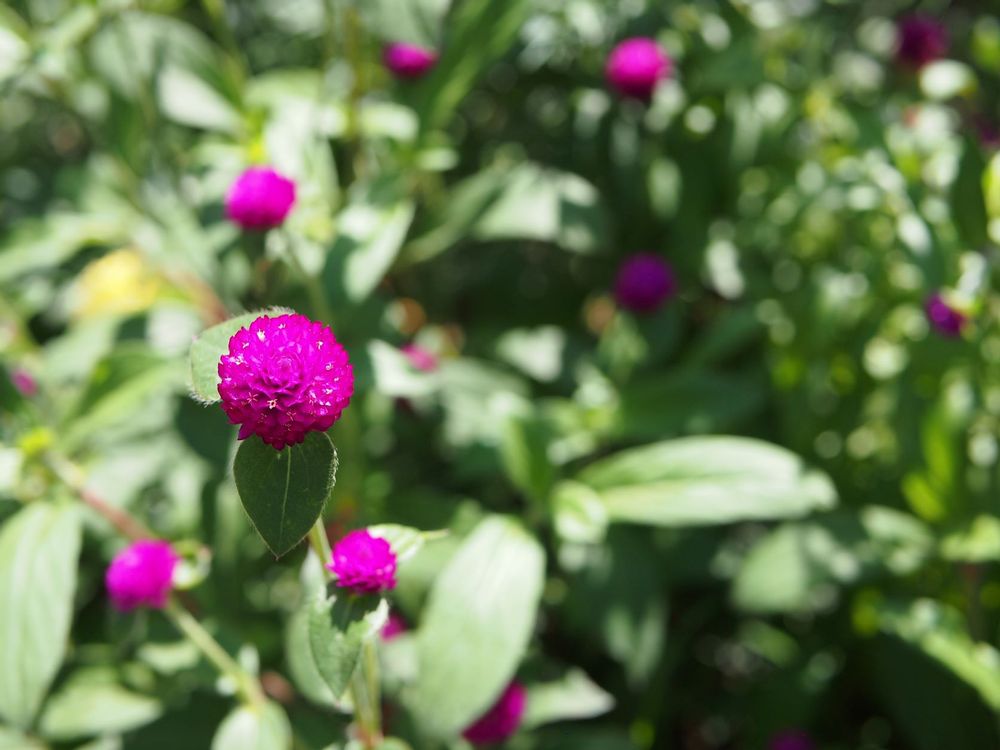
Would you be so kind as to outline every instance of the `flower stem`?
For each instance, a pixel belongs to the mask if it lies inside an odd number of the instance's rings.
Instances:
[[[258,680],[239,665],[190,612],[171,598],[164,609],[165,614],[173,623],[202,653],[221,673],[229,677],[235,682],[240,693],[247,704],[255,708],[262,708],[267,701]]]
[[[329,571],[325,568],[331,558],[331,550],[324,525],[321,517],[319,517],[309,532],[309,542],[320,561],[325,572],[329,578]]]

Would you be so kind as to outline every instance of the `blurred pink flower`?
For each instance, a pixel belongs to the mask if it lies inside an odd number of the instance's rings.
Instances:
[[[140,607],[161,608],[165,606],[173,584],[173,573],[179,558],[168,542],[159,540],[142,540],[133,543],[115,555],[106,572],[105,584],[113,605],[121,611],[127,611]]]
[[[225,198],[225,208],[227,217],[244,229],[256,231],[271,229],[282,224],[293,207],[296,197],[296,187],[294,182],[268,167],[251,167],[243,172],[230,187]]]
[[[349,589],[356,593],[374,593],[393,589],[396,585],[395,575],[397,564],[396,556],[388,542],[382,538],[373,536],[365,529],[353,530],[337,542],[332,551],[332,562],[327,566],[337,577],[336,586]]]
[[[954,338],[960,336],[964,327],[968,321],[968,317],[962,312],[951,306],[940,293],[935,293],[925,302],[925,312],[932,327],[945,337]]]
[[[438,53],[431,49],[408,43],[397,42],[386,46],[383,53],[383,61],[386,67],[396,76],[403,79],[414,79],[422,77],[435,65],[438,59]]]
[[[416,369],[423,372],[431,372],[437,369],[438,361],[435,355],[426,349],[416,344],[411,343],[403,346],[400,350],[407,358],[412,366]]]
[[[929,63],[942,58],[947,54],[949,45],[948,33],[943,23],[934,18],[921,15],[909,15],[899,20],[897,27],[896,59],[901,65],[914,69],[918,69]]]
[[[36,381],[32,375],[25,370],[20,368],[16,368],[10,373],[11,380],[16,389],[24,396],[29,398],[35,395],[39,389]]]
[[[523,685],[515,681],[510,683],[492,707],[474,723],[464,730],[463,737],[474,744],[484,744],[501,742],[512,736],[519,728],[527,703],[527,691]]]
[[[395,612],[391,612],[385,625],[381,631],[381,637],[383,641],[390,641],[395,638],[404,633],[408,630],[406,622],[400,615]]]
[[[613,88],[621,95],[645,101],[650,101],[658,83],[671,75],[673,68],[672,60],[653,39],[644,37],[634,37],[623,41],[616,46],[609,56],[606,65],[606,77]]]
[[[297,314],[287,314],[274,317],[262,316],[230,337],[228,353],[220,358],[218,373],[221,381],[218,387],[223,409],[232,424],[240,424],[239,440],[255,434],[277,450],[302,442],[309,431],[325,432],[338,420],[350,401],[354,387],[353,371],[347,353],[328,326]]]
[[[620,266],[615,285],[615,294],[617,302],[622,308],[639,313],[651,313],[660,307],[662,303],[676,292],[677,283],[671,267],[658,255],[646,252],[635,254],[626,259]]]
[[[771,739],[769,743],[769,750],[815,750],[815,745],[810,737],[806,732],[795,729],[788,729],[777,733]]]

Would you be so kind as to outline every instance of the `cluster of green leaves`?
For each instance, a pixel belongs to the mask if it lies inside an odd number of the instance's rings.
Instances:
[[[459,736],[515,676],[528,686],[528,709],[514,750],[765,747],[775,731],[803,727],[825,748],[992,747],[997,745],[1000,522],[997,517],[1000,334],[993,262],[1000,237],[1000,162],[977,137],[976,122],[997,116],[1000,24],[975,4],[924,3],[952,29],[951,58],[908,72],[893,63],[894,20],[911,2],[519,0],[13,0],[0,9],[0,748],[354,748],[346,689],[368,644],[378,644],[387,708],[385,750],[465,747]],[[231,333],[263,310],[280,307],[327,320],[352,356],[358,394],[332,431],[277,453],[254,438],[240,443],[217,403],[216,365]],[[264,706],[236,703],[236,686],[158,613],[122,615],[108,609],[102,572],[122,541],[113,513],[123,510],[183,551],[184,602],[268,696]],[[398,588],[384,598],[351,599],[327,589],[320,560],[299,542],[320,517],[333,538],[362,525],[388,538],[401,557]],[[222,216],[224,190],[247,164],[265,161],[297,181],[298,202],[286,225],[265,235],[243,235]],[[677,73],[647,106],[614,98],[602,81],[603,61],[620,38],[653,35],[675,58]],[[618,262],[639,249],[661,252],[677,270],[681,293],[661,311],[641,318],[616,310],[608,294]],[[382,44],[403,39],[442,51],[433,73],[418,82],[393,82],[379,61]],[[949,341],[929,331],[920,305],[937,288],[952,288],[974,315],[965,336]],[[399,348],[414,340],[439,358],[433,372],[417,370]],[[377,636],[391,606],[411,628],[389,642]],[[37,381],[37,394],[15,387],[23,371]]]

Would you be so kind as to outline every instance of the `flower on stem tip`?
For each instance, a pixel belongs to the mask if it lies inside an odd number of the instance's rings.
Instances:
[[[527,702],[527,691],[521,683],[513,680],[500,696],[494,705],[475,722],[464,730],[463,737],[473,744],[485,744],[501,742],[512,736],[520,726]]]
[[[627,258],[620,266],[615,286],[615,296],[618,303],[622,308],[639,313],[651,313],[660,307],[664,301],[675,293],[677,284],[672,268],[660,257],[653,253],[638,253]]]
[[[650,100],[659,82],[670,77],[673,69],[672,60],[653,39],[644,37],[634,37],[621,42],[612,51],[607,60],[605,71],[608,82],[620,95],[646,101]]]
[[[438,57],[437,51],[409,43],[397,42],[386,46],[383,52],[383,61],[387,69],[400,79],[414,79],[422,77],[436,64]]]
[[[910,15],[899,20],[897,27],[896,59],[902,65],[916,70],[929,63],[944,57],[948,50],[948,34],[944,25],[937,19],[921,15]]]
[[[355,593],[368,594],[390,590],[396,587],[395,577],[397,565],[396,556],[390,545],[385,539],[374,536],[364,528],[350,532],[337,542],[332,551],[332,562],[326,567],[337,576],[336,586],[348,589]]]
[[[268,167],[251,167],[244,171],[230,186],[225,199],[225,208],[226,216],[245,230],[258,231],[270,229],[281,225],[291,210],[296,200],[296,187],[294,182]]]
[[[120,611],[129,611],[139,607],[162,608],[166,605],[167,598],[173,586],[173,574],[179,558],[168,542],[160,540],[141,540],[135,542],[116,554],[106,571],[105,584],[113,605]]]
[[[943,336],[950,338],[955,338],[959,337],[968,321],[968,316],[963,312],[950,304],[941,293],[935,293],[928,298],[925,304],[925,311],[928,321],[935,330]]]
[[[231,423],[240,425],[239,440],[255,434],[277,450],[302,442],[309,431],[325,432],[338,420],[350,401],[354,387],[353,370],[346,351],[328,326],[297,314],[285,314],[273,317],[263,315],[237,331],[230,339],[227,353],[220,358],[218,372],[221,381],[218,387],[223,409]]]

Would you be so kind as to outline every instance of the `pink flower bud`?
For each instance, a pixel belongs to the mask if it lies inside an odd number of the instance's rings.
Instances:
[[[37,383],[33,376],[24,369],[18,368],[11,372],[11,380],[16,389],[25,397],[32,397],[37,394],[38,388]]]
[[[391,612],[388,617],[387,621],[381,631],[381,636],[382,640],[387,642],[392,640],[402,634],[407,632],[408,628],[406,622],[400,615],[395,612]]]
[[[943,336],[953,338],[959,337],[968,321],[968,317],[964,313],[950,305],[940,293],[935,293],[925,302],[925,310],[928,321],[935,330]]]
[[[396,585],[395,577],[397,565],[396,556],[388,542],[382,538],[373,536],[364,528],[349,533],[336,543],[332,551],[332,563],[327,566],[337,577],[337,586],[348,589],[356,593],[374,593],[393,589]]]
[[[652,38],[636,37],[623,41],[617,45],[608,57],[605,73],[610,84],[620,95],[646,101],[650,100],[659,82],[670,77],[673,69],[672,60]]]
[[[660,307],[662,303],[676,292],[676,280],[670,266],[660,257],[653,253],[638,253],[627,258],[620,267],[615,286],[615,293],[618,304],[623,308],[638,313],[651,313]]]
[[[896,59],[901,65],[914,69],[918,69],[929,63],[942,58],[947,54],[949,43],[947,30],[941,22],[933,18],[920,15],[911,15],[903,18],[897,23],[897,36]]]
[[[527,691],[523,685],[515,681],[510,683],[494,705],[474,723],[463,732],[463,737],[475,745],[501,742],[512,736],[519,727],[527,704]]]
[[[245,230],[257,231],[270,229],[281,225],[293,207],[296,197],[296,188],[294,182],[268,167],[251,167],[243,172],[229,188],[225,201],[226,216]]]
[[[403,346],[400,350],[407,358],[412,366],[417,370],[424,372],[431,372],[436,370],[438,366],[438,361],[434,354],[420,346],[412,343]]]
[[[769,750],[814,750],[815,746],[808,734],[804,731],[793,729],[784,730],[774,735],[769,742]]]
[[[159,540],[142,540],[133,543],[118,553],[106,569],[105,584],[113,605],[120,611],[129,611],[139,607],[161,608],[166,605],[168,595],[172,589],[174,569],[179,559],[168,542]]]
[[[438,59],[437,51],[412,44],[398,42],[387,45],[383,53],[383,61],[387,69],[391,71],[396,77],[403,79],[417,79],[426,74],[436,63]]]

